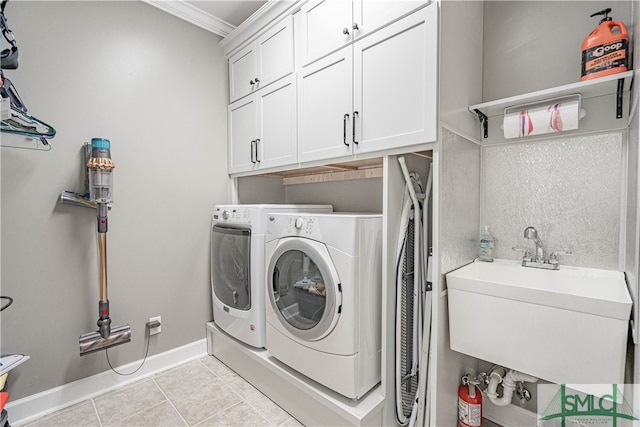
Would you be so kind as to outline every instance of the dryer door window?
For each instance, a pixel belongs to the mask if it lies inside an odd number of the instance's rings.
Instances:
[[[280,241],[269,263],[268,278],[271,304],[281,324],[294,336],[311,341],[321,339],[333,330],[338,319],[341,308],[342,298],[338,276],[327,250],[323,244],[309,239],[287,238]]]
[[[250,268],[251,230],[244,228],[236,228],[213,225],[211,235],[211,275],[212,287],[215,297],[226,306],[240,310],[247,310],[251,309],[250,274]]]

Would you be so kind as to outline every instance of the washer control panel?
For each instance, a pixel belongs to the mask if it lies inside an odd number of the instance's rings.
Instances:
[[[252,223],[252,211],[250,208],[236,207],[215,207],[213,215],[213,220],[219,222],[247,223]]]

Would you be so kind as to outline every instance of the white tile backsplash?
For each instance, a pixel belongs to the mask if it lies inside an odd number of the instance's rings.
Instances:
[[[483,200],[483,224],[488,226],[496,239],[494,257],[518,260],[522,256],[511,248],[516,245],[533,247],[533,243],[523,238],[523,231],[528,226],[534,226],[543,242],[548,253],[563,248],[569,248],[574,255],[561,257],[561,264],[608,269],[619,269],[619,251],[623,163],[622,158],[623,132],[586,135],[504,145],[487,146],[482,148]]]

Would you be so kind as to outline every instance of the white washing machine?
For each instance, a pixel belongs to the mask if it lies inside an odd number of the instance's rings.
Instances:
[[[265,347],[265,260],[264,250],[265,244],[266,212],[332,212],[332,205],[291,205],[261,204],[259,205],[219,205],[214,208],[211,230],[211,278],[213,309],[213,320],[225,332],[248,345],[259,348]]]
[[[266,348],[272,356],[309,378],[348,398],[359,399],[381,380],[381,262],[382,216],[373,214],[292,214],[270,213],[268,217],[265,253],[267,269]]]

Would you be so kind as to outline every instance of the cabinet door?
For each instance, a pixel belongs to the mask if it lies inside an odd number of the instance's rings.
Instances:
[[[433,4],[406,17],[355,43],[354,48],[354,110],[358,112],[355,125],[356,153],[374,151],[436,141],[437,97],[437,5]]]
[[[295,164],[297,160],[296,119],[296,103],[295,76],[292,75],[256,93],[258,105],[258,124],[257,159],[260,168],[264,168]]]
[[[358,39],[374,31],[404,15],[429,3],[429,1],[421,0],[354,0],[353,5],[354,26],[358,27],[353,33],[354,38]]]
[[[256,76],[259,81],[256,88],[263,88],[267,85],[294,72],[294,52],[292,16],[289,15],[276,24],[257,40],[256,47],[258,53],[257,58],[257,72]]]
[[[301,162],[328,159],[352,154],[351,134],[352,124],[351,120],[352,90],[352,60],[351,45],[299,70],[298,75],[298,135],[299,151],[298,155]]]
[[[239,100],[228,106],[228,141],[229,173],[243,172],[252,170],[257,167],[257,162],[255,159],[256,141],[256,105],[255,98],[253,96]]]
[[[229,58],[229,89],[230,103],[253,92],[258,87],[255,83],[255,79],[257,72],[257,54],[255,48],[255,43],[250,44]]]
[[[352,39],[352,0],[313,0],[303,5],[301,9],[301,28],[298,40],[300,44],[298,52],[301,54],[300,65],[306,65],[348,44]]]

